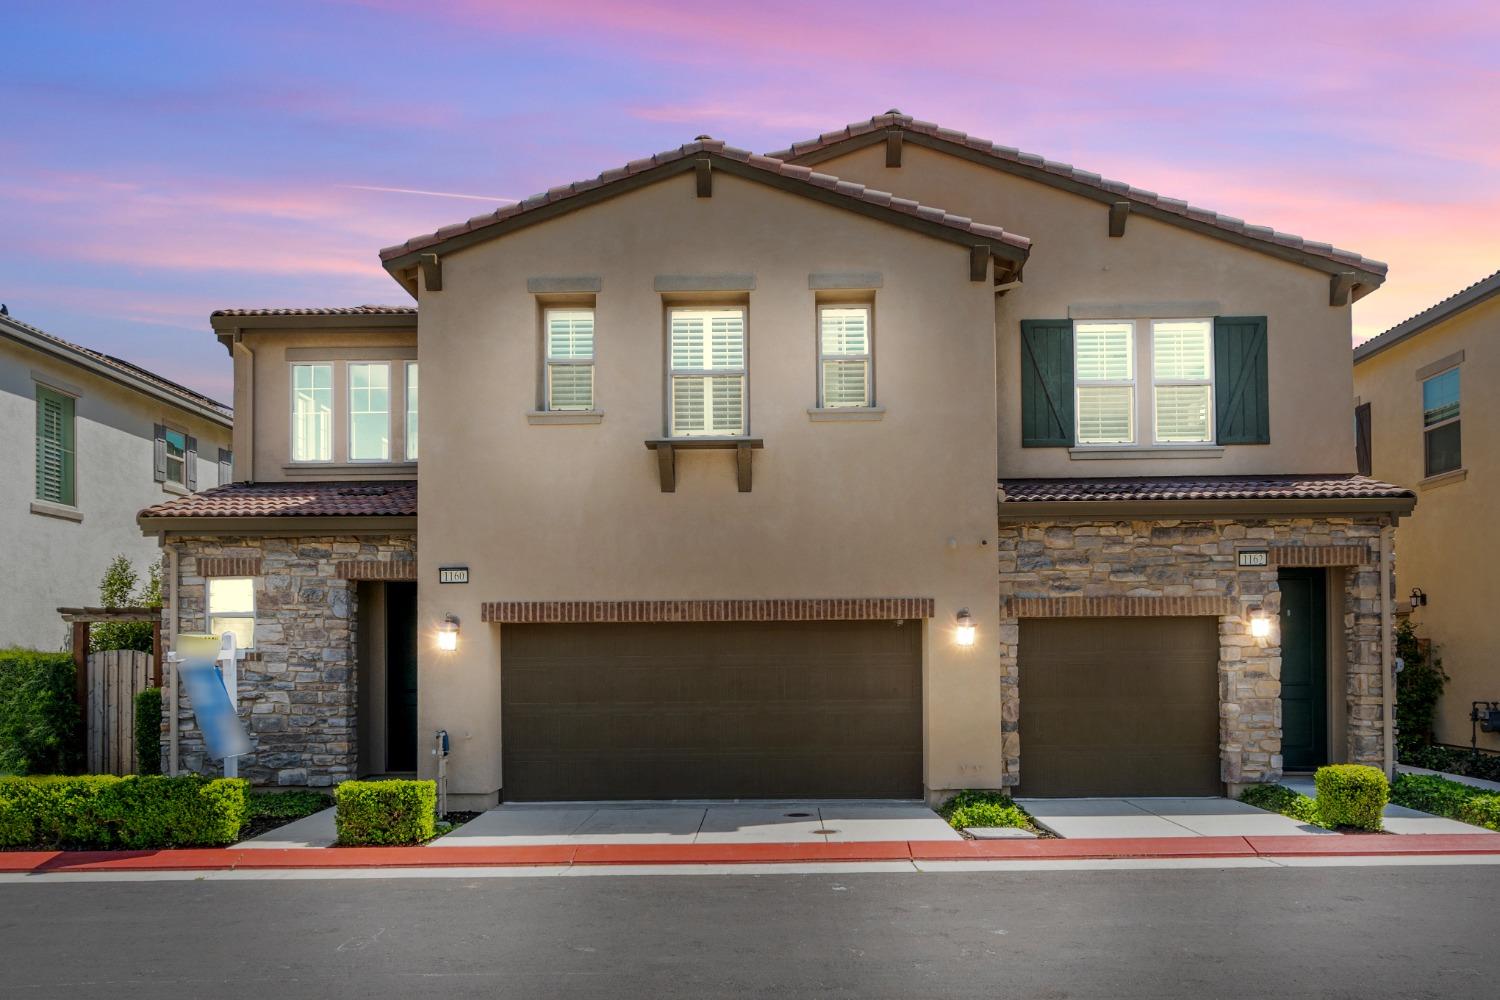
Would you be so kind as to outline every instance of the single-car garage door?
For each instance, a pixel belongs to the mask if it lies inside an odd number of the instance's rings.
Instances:
[[[1218,631],[1216,618],[1175,618],[1023,619],[1019,646],[1020,747],[1021,794],[1037,796],[1153,796],[1221,794],[1219,755]]]
[[[920,622],[812,622],[534,625],[502,625],[502,695],[503,795],[507,801],[698,798],[919,797],[922,791],[921,631]]]

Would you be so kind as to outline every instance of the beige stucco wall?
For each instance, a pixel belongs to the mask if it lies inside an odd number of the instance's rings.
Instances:
[[[1003,476],[1048,477],[1353,472],[1349,307],[1329,307],[1329,275],[1140,216],[1130,216],[1123,238],[1109,238],[1107,205],[908,142],[899,168],[886,168],[884,144],[870,146],[819,164],[814,168],[1028,235],[1035,243],[1020,286],[997,301],[996,313],[998,345],[999,463]],[[1086,306],[1092,317],[1131,319],[1224,315],[1267,316],[1271,444],[1226,447],[1218,457],[1077,461],[1066,448],[1023,449],[1020,443],[1019,320],[1067,318]]]
[[[14,645],[51,650],[63,647],[69,632],[55,611],[58,607],[98,604],[98,585],[111,558],[127,555],[143,581],[161,554],[155,539],[143,536],[134,521],[138,510],[177,496],[153,478],[154,425],[164,422],[198,439],[197,485],[200,490],[218,485],[218,449],[230,447],[229,427],[6,339],[0,339],[0,470],[0,554],[0,647]],[[36,384],[40,378],[61,391],[75,393],[76,513],[82,520],[32,512],[36,493]]]
[[[969,280],[967,249],[718,173],[711,198],[697,199],[692,175],[680,176],[444,258],[444,290],[421,298],[420,359],[426,384],[445,387],[423,398],[424,453],[420,490],[420,731],[446,728],[453,736],[453,793],[489,795],[502,785],[500,628],[480,623],[479,603],[500,600],[922,596],[937,602],[926,636],[926,781],[929,789],[1000,785],[1002,777],[995,529],[996,433],[992,286]],[[677,492],[661,493],[655,457],[642,442],[663,435],[663,296],[652,287],[656,275],[754,273],[748,332],[750,434],[766,441],[754,457],[754,491],[737,493],[732,451],[706,451],[679,456]],[[807,275],[823,271],[879,271],[885,278],[874,299],[877,401],[888,409],[882,421],[825,423],[808,419],[815,391],[815,300]],[[596,400],[605,416],[599,425],[541,426],[529,423],[538,373],[538,299],[526,291],[528,276],[598,275]],[[448,611],[463,619],[460,650],[447,656],[434,649],[431,630]],[[979,624],[977,645],[961,650],[950,639],[958,608],[970,607]],[[469,565],[468,586],[436,586],[437,566]]]
[[[1437,735],[1442,742],[1467,745],[1471,734],[1469,711],[1473,700],[1500,700],[1500,626],[1493,606],[1496,595],[1495,570],[1500,561],[1500,532],[1495,531],[1496,498],[1500,485],[1500,395],[1493,391],[1500,374],[1500,300],[1492,300],[1356,364],[1354,385],[1360,401],[1371,403],[1373,476],[1419,490],[1416,511],[1397,528],[1398,600],[1404,602],[1413,586],[1426,591],[1430,603],[1413,614],[1420,635],[1432,640],[1450,678],[1439,713]],[[1463,478],[1423,487],[1422,385],[1417,371],[1463,350],[1460,378]],[[1480,734],[1481,745],[1500,750],[1500,734]]]
[[[416,360],[416,332],[350,328],[331,331],[312,328],[304,330],[249,330],[234,349],[236,428],[236,480],[264,482],[415,477],[415,466],[404,462],[404,405],[402,361]],[[345,365],[350,361],[389,362],[392,366],[392,462],[348,464],[348,377]],[[333,362],[334,399],[333,458],[331,463],[307,463],[293,467],[291,460],[291,364]],[[253,455],[253,467],[245,458]]]

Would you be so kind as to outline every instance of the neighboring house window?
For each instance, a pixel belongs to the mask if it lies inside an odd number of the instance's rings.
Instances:
[[[166,473],[167,481],[181,485],[185,483],[186,478],[185,473],[187,446],[187,436],[182,432],[168,428],[164,433],[166,456]]]
[[[1077,443],[1081,445],[1114,445],[1134,443],[1135,384],[1133,351],[1134,323],[1129,321],[1077,322],[1074,327],[1077,426]]]
[[[1370,403],[1361,403],[1355,407],[1355,432],[1357,473],[1363,476],[1373,476],[1372,435],[1372,412]]]
[[[348,364],[349,380],[349,458],[350,462],[367,461],[381,462],[390,460],[390,364],[383,363],[352,363]]]
[[[418,461],[418,362],[406,362],[405,367],[406,416],[405,437],[405,456],[408,461]]]
[[[36,495],[39,500],[70,506],[76,505],[75,473],[76,451],[75,401],[73,397],[38,385],[36,389]]]
[[[595,320],[594,309],[548,309],[545,313],[546,341],[546,392],[545,409],[551,411],[589,411],[594,409],[594,354]]]
[[[195,438],[181,431],[157,423],[154,429],[154,478],[156,482],[176,484],[190,491],[197,490],[197,443]]]
[[[675,436],[740,436],[746,432],[745,406],[746,386],[745,337],[746,315],[744,308],[674,308],[669,311],[669,395],[670,435]]]
[[[1430,477],[1461,468],[1460,397],[1460,373],[1457,367],[1427,379],[1423,383],[1423,419],[1425,474]]]
[[[1167,320],[1152,322],[1153,405],[1155,442],[1165,444],[1210,443],[1214,440],[1212,423],[1213,403],[1213,329],[1209,320]]]
[[[250,578],[211,578],[207,581],[209,630],[212,635],[219,636],[226,632],[234,633],[237,649],[253,649],[255,640],[255,606],[254,581]]]
[[[298,462],[327,462],[332,460],[333,371],[330,364],[299,364],[293,366],[293,428],[292,459]]]
[[[871,360],[870,307],[866,305],[822,306],[819,310],[819,393],[818,406],[823,408],[868,407],[873,404]]]

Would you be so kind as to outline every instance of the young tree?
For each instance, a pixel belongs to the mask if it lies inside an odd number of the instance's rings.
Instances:
[[[138,589],[139,576],[124,554],[115,557],[108,566],[100,583],[100,604],[106,608],[137,607],[159,608],[162,604],[160,562],[150,564],[146,583]],[[91,631],[90,650],[137,650],[151,653],[153,631],[151,621],[137,622],[107,622],[94,625]]]

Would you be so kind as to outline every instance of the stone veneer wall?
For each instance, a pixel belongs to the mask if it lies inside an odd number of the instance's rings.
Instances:
[[[175,540],[179,556],[177,588],[180,631],[204,632],[207,580],[214,576],[250,576],[255,579],[256,649],[243,660],[239,674],[240,710],[251,736],[252,752],[240,760],[240,775],[258,785],[329,786],[356,775],[358,757],[356,644],[358,623],[357,586],[360,580],[415,580],[416,542],[413,535],[385,536],[269,537],[206,537]],[[222,765],[208,757],[185,693],[181,694],[178,707],[180,767],[184,771],[218,775]]]
[[[1219,618],[1220,659],[1221,776],[1229,784],[1277,781],[1281,776],[1280,648],[1250,636],[1246,611],[1257,603],[1273,616],[1280,612],[1277,564],[1338,567],[1343,576],[1343,607],[1330,602],[1328,621],[1343,624],[1347,709],[1346,760],[1381,765],[1383,754],[1383,704],[1379,583],[1380,537],[1385,528],[1380,518],[1326,517],[1198,520],[1044,521],[999,526],[998,547],[1002,607],[1001,644],[1002,722],[1006,786],[1021,783],[1019,646],[1021,618],[1166,614],[1212,614]],[[1242,548],[1269,548],[1273,564],[1265,568],[1239,569],[1236,552]]]

